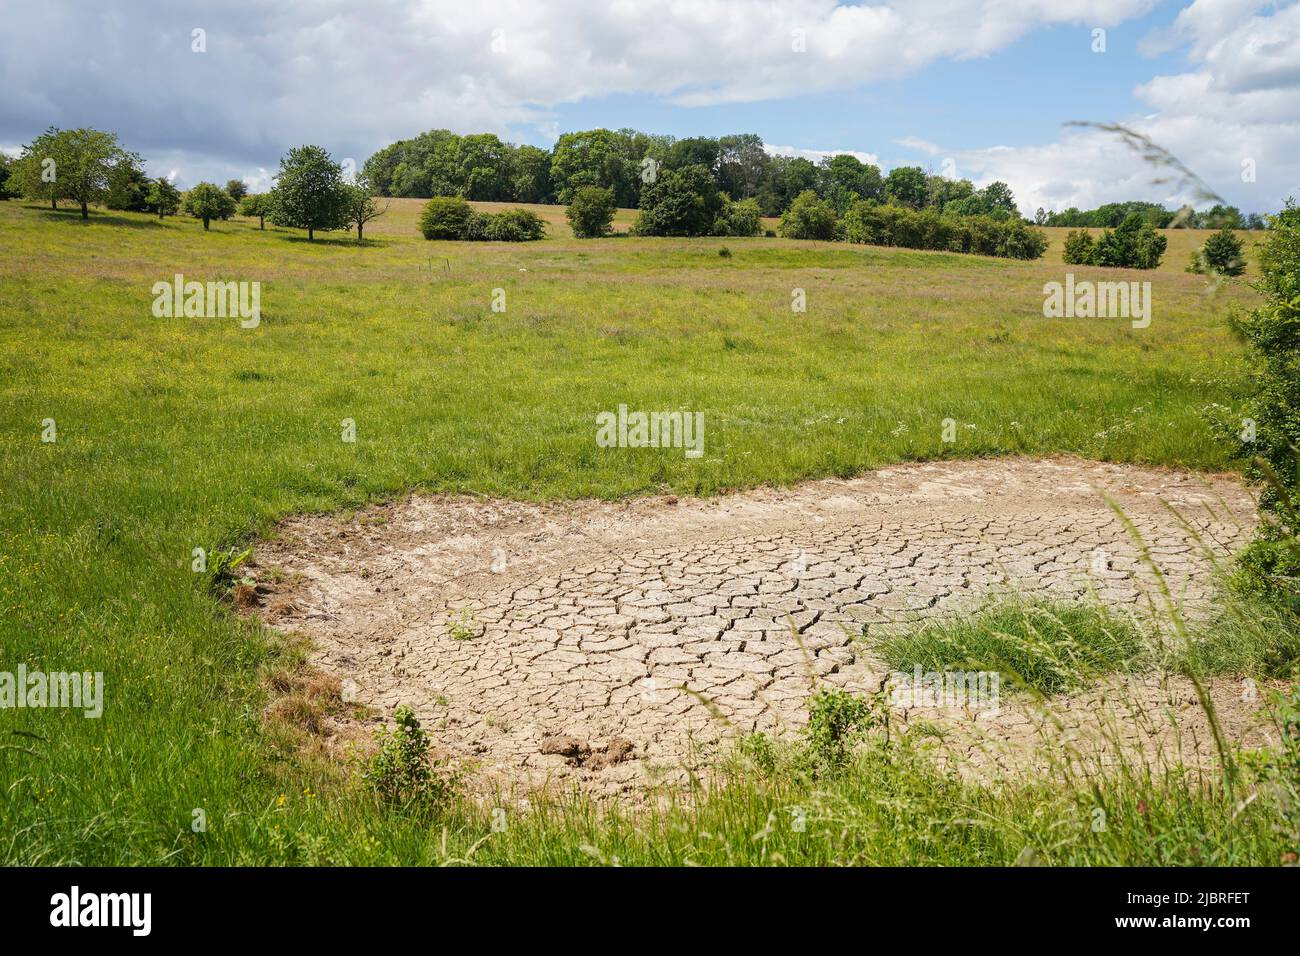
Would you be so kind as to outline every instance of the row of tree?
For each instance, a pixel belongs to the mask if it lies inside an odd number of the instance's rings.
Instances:
[[[1151,202],[1132,201],[1106,204],[1084,212],[1073,206],[1059,212],[1047,212],[1040,207],[1036,212],[1035,223],[1039,225],[1078,228],[1117,228],[1131,215],[1138,214],[1144,222],[1158,229],[1171,228],[1261,230],[1269,228],[1267,218],[1259,213],[1244,215],[1237,206],[1217,204],[1207,210],[1198,211],[1186,206],[1174,211]]]
[[[79,206],[83,218],[88,218],[90,205],[103,205],[110,209],[155,213],[161,218],[183,211],[201,220],[206,231],[213,220],[229,220],[236,212],[258,218],[263,228],[267,219],[278,225],[306,229],[311,240],[316,232],[356,227],[358,240],[363,239],[364,226],[387,209],[379,205],[365,176],[346,178],[341,166],[320,146],[304,146],[293,149],[283,158],[272,191],[251,196],[242,180],[231,180],[223,187],[203,181],[182,194],[167,177],[149,178],[139,155],[124,148],[115,134],[86,128],[66,130],[51,127],[24,147],[18,159],[5,158],[0,165],[0,199],[15,195],[57,206],[63,200]]]
[[[596,187],[610,190],[618,207],[640,208],[644,191],[654,189],[663,175],[701,167],[719,193],[733,201],[754,200],[763,216],[780,216],[800,193],[811,190],[843,212],[855,201],[869,199],[915,209],[932,208],[958,215],[984,215],[1002,218],[1018,216],[1012,191],[1000,181],[978,191],[970,180],[945,178],[914,166],[897,167],[885,176],[878,167],[848,154],[831,155],[816,163],[805,158],[769,155],[757,134],[680,138],[631,130],[598,129],[562,134],[551,151],[505,142],[492,134],[459,135],[446,130],[433,130],[383,148],[367,159],[363,170],[379,195],[401,197],[458,196],[469,200],[570,204],[579,188]]]

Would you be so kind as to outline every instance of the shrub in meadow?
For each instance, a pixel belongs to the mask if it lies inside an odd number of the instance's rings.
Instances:
[[[653,182],[643,185],[639,205],[640,211],[634,227],[635,234],[650,236],[706,236],[712,229],[724,201],[716,186],[708,169],[700,165],[689,165],[677,170],[660,171]]]
[[[595,186],[584,186],[574,191],[571,202],[566,210],[566,217],[573,231],[574,236],[578,238],[595,238],[607,235],[612,231],[612,225],[616,209],[614,194],[612,190]]]
[[[546,225],[540,216],[530,210],[519,208],[513,208],[483,217],[486,221],[482,226],[484,238],[494,241],[524,242],[543,239],[546,234]]]
[[[429,240],[441,239],[454,240],[466,238],[466,230],[475,214],[473,209],[467,201],[459,197],[434,197],[425,206],[420,216],[419,227],[424,237]]]
[[[724,205],[713,225],[712,235],[719,236],[752,237],[761,232],[761,212],[756,200],[747,199],[739,201],[724,200]]]
[[[798,195],[781,218],[779,231],[782,237],[798,239],[831,240],[836,239],[837,218],[834,206],[829,202],[818,198],[813,190],[805,190]]]
[[[1209,237],[1202,248],[1193,252],[1187,271],[1199,274],[1214,274],[1230,276],[1240,276],[1245,270],[1245,262],[1243,254],[1243,244],[1231,227],[1226,226]]]

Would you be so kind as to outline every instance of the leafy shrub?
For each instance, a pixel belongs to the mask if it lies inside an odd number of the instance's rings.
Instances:
[[[378,735],[379,750],[369,761],[362,775],[364,779],[384,803],[394,807],[416,809],[435,809],[445,804],[455,792],[456,777],[433,763],[429,753],[430,741],[410,707],[402,704],[394,712],[395,726],[390,730],[382,730]]]
[[[771,738],[761,732],[755,731],[740,739],[739,746],[741,754],[750,760],[759,770],[768,775],[774,773],[778,764],[776,747]]]
[[[1146,269],[1157,268],[1167,245],[1167,238],[1160,234],[1138,213],[1131,213],[1113,230],[1104,230],[1094,247],[1091,265],[1101,266]]]
[[[1300,515],[1297,511],[1300,499],[1300,378],[1300,211],[1290,199],[1283,211],[1270,219],[1270,228],[1259,254],[1261,277],[1255,288],[1264,296],[1265,303],[1245,316],[1233,317],[1233,329],[1245,342],[1254,371],[1253,388],[1245,414],[1254,423],[1253,434],[1244,428],[1237,436],[1239,454],[1249,460],[1248,476],[1269,480],[1261,495],[1260,503],[1270,519],[1242,558],[1240,583],[1263,593],[1300,599]]]
[[[813,190],[805,190],[798,195],[781,218],[779,231],[782,237],[797,239],[832,240],[836,238],[837,218],[834,207],[830,202],[819,199]]]
[[[722,198],[707,168],[700,165],[689,165],[677,170],[661,171],[653,182],[642,186],[640,202],[640,212],[634,227],[635,234],[650,236],[699,236],[708,234],[713,227],[718,213],[722,206]]]
[[[419,220],[420,231],[427,240],[448,239],[453,240],[466,238],[466,230],[475,214],[468,201],[458,197],[435,197],[426,204]]]
[[[756,200],[747,199],[735,202],[724,199],[724,205],[714,224],[712,234],[718,236],[751,237],[759,234],[761,230],[761,212]]]
[[[1064,246],[1063,255],[1063,262],[1067,264],[1087,265],[1092,263],[1094,252],[1095,242],[1090,233],[1082,229],[1070,231],[1067,235]]]
[[[1048,240],[1042,231],[1028,226],[1019,219],[973,215],[961,217],[942,215],[933,210],[918,211],[894,205],[881,205],[868,200],[855,203],[846,212],[842,222],[844,238],[851,242],[978,254],[1021,259],[1037,259],[1046,251]]]
[[[614,194],[612,190],[594,186],[584,186],[574,191],[571,202],[566,210],[566,217],[573,231],[574,236],[578,238],[595,238],[607,235],[611,230],[616,208]]]
[[[809,700],[809,723],[804,727],[805,760],[810,770],[817,776],[834,774],[844,769],[855,745],[867,731],[883,720],[881,710],[870,701],[855,696],[839,688],[818,690]]]
[[[1206,273],[1231,276],[1241,275],[1245,270],[1245,261],[1243,255],[1243,244],[1231,227],[1226,226],[1219,231],[1210,236],[1201,249],[1193,252],[1187,271],[1200,274]]]
[[[513,208],[483,217],[487,220],[483,227],[484,237],[488,240],[518,242],[544,239],[546,232],[545,221],[529,209]]]

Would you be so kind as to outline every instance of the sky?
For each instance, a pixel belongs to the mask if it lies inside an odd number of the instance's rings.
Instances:
[[[1300,201],[1300,0],[861,0],[545,0],[224,0],[5,0],[0,49],[0,148],[12,153],[48,126],[106,128],[146,159],[150,174],[172,176],[179,185],[243,178],[255,189],[267,188],[287,148],[312,142],[359,166],[379,147],[429,129],[495,133],[511,141],[549,147],[560,132],[604,126],[683,136],[757,132],[772,151],[811,157],[848,151],[882,166],[917,165],[944,175],[1010,183],[1023,213],[1141,198],[1174,207],[1197,199],[1186,183],[1162,177],[1111,133],[1070,122],[1122,123],[1169,150],[1218,194],[1247,212],[1275,212],[1289,195]]]

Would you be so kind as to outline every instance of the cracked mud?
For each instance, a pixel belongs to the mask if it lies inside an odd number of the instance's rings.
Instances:
[[[352,515],[295,517],[257,549],[258,575],[280,571],[261,612],[270,624],[310,636],[317,664],[355,688],[356,700],[386,713],[409,702],[442,745],[476,762],[487,778],[522,787],[576,783],[604,794],[682,779],[685,766],[707,761],[729,737],[755,729],[788,735],[806,720],[806,700],[816,681],[863,692],[879,689],[887,668],[870,652],[872,637],[933,617],[962,614],[1007,591],[1068,601],[1096,598],[1113,607],[1148,615],[1153,578],[1124,524],[1102,497],[1111,495],[1146,540],[1177,601],[1193,617],[1211,608],[1216,580],[1205,548],[1222,558],[1246,541],[1256,520],[1253,498],[1235,478],[1076,461],[1006,459],[896,466],[853,480],[817,480],[790,490],[763,489],[704,500],[661,497],[615,503],[584,501],[540,505],[466,497],[417,496]],[[1098,741],[1102,724],[1113,724],[1114,737],[1148,755],[1177,750],[1192,763],[1204,754],[1209,732],[1188,684],[1178,678],[1110,678],[1087,692],[1050,705],[1068,738]],[[953,752],[988,770],[1023,766],[1047,715],[1004,694],[1000,712],[898,713],[901,722],[920,717],[953,731]],[[1261,733],[1235,679],[1210,685],[1229,736],[1249,742]]]

